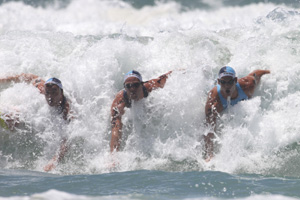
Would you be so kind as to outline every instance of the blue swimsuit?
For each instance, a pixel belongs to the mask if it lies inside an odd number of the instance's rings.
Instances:
[[[248,98],[248,97],[244,92],[241,87],[239,83],[236,84],[236,85],[238,92],[238,97],[236,99],[230,100],[230,105],[232,105],[232,106],[236,104],[240,101],[247,100]],[[226,104],[228,104],[226,99],[222,96],[221,91],[221,87],[218,83],[217,88],[218,95],[220,99],[224,110],[226,109],[228,105]]]

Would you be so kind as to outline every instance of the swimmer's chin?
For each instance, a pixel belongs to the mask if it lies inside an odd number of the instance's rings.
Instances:
[[[135,94],[131,94],[130,97],[131,100],[137,100],[138,98],[139,97]]]
[[[47,102],[49,106],[54,106],[54,103],[51,101],[47,101]]]
[[[57,106],[55,105],[57,104],[53,101],[47,101],[48,105],[51,107]]]

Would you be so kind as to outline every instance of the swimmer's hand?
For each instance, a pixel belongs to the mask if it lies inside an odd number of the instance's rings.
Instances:
[[[211,150],[210,152],[205,152],[204,158],[205,162],[210,162],[214,156],[214,154]]]
[[[52,170],[56,167],[54,163],[50,163],[44,167],[44,171],[47,172],[51,171]]]
[[[113,162],[111,164],[110,162],[108,169],[109,167],[110,172],[111,171],[117,168],[118,164],[119,163]]]
[[[210,162],[213,157],[213,155],[211,155],[205,158],[205,162]]]
[[[111,156],[108,166],[109,170],[111,171],[115,169],[120,166],[120,165],[116,157],[116,151],[112,152],[111,151]]]
[[[53,157],[49,163],[43,168],[45,172],[48,172],[54,169],[55,169],[57,161],[56,157],[57,156]]]

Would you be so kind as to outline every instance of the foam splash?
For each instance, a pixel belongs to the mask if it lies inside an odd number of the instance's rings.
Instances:
[[[273,174],[300,176],[299,171],[288,164],[297,152],[299,125],[297,107],[300,101],[299,84],[299,17],[293,9],[284,7],[278,9],[272,4],[255,4],[243,7],[228,7],[210,11],[198,10],[182,12],[179,5],[173,2],[155,5],[138,10],[123,2],[117,1],[112,2],[91,0],[87,1],[73,0],[68,7],[57,10],[53,8],[35,8],[14,2],[0,5],[3,23],[0,28],[0,56],[1,76],[23,73],[34,73],[45,79],[54,76],[63,81],[64,90],[77,114],[77,119],[67,126],[60,126],[61,121],[52,119],[44,98],[35,88],[25,83],[1,85],[0,106],[5,110],[18,110],[25,125],[14,132],[1,131],[1,166],[7,168],[23,168],[41,171],[44,166],[58,148],[60,135],[69,135],[70,150],[64,162],[53,172],[63,174],[102,173],[112,171],[124,171],[141,169],[175,171],[183,171],[212,169],[232,173],[236,172]],[[241,78],[257,68],[270,69],[272,74],[264,76],[261,84],[252,99],[237,105],[221,116],[220,143],[218,154],[211,163],[207,164],[202,160],[201,136],[207,130],[204,126],[204,107],[207,93],[214,85],[219,68],[224,65],[232,65]],[[145,80],[154,78],[171,70],[184,68],[184,71],[174,71],[164,89],[155,91],[146,99],[127,111],[123,119],[125,126],[123,151],[112,157],[109,152],[110,128],[110,107],[115,94],[122,88],[123,74],[130,70],[135,69],[142,73]],[[118,166],[114,170],[110,167],[113,162]],[[278,13],[284,14],[284,19]],[[78,13],[79,6],[82,12]]]
[[[133,199],[140,198],[143,196],[138,194],[128,195],[124,195],[104,196],[97,196],[95,197],[83,195],[76,195],[68,193],[55,190],[50,190],[48,191],[43,193],[35,194],[30,196],[22,197],[15,196],[6,198],[0,197],[0,200],[31,200],[38,199],[51,200],[55,196],[56,199],[61,200],[68,199],[89,200],[97,200],[95,199],[104,200],[108,200],[115,199],[128,200]],[[275,200],[296,200],[296,198],[289,197],[278,195],[252,195],[254,196],[243,198],[235,198],[233,199],[244,200],[262,200],[266,198],[271,198]],[[202,197],[200,198],[185,198],[185,200],[218,200],[222,198],[205,197]],[[148,197],[143,197],[146,198]]]

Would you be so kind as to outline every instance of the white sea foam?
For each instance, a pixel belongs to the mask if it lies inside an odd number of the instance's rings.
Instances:
[[[74,199],[79,200],[114,200],[116,199],[120,200],[141,199],[148,199],[147,197],[143,197],[143,195],[136,194],[130,195],[125,195],[103,196],[95,196],[97,197],[92,196],[78,195],[70,194],[68,193],[55,190],[50,190],[44,193],[34,194],[30,196],[26,196],[20,197],[22,196],[4,197],[0,197],[0,200],[33,200],[37,199],[48,200],[52,200],[55,196],[55,199],[60,200],[70,200]],[[296,200],[296,198],[289,197],[278,195],[254,195],[249,197],[243,198],[235,198],[233,199],[244,200],[263,200],[267,198],[273,199],[276,200]],[[202,197],[200,198],[185,198],[185,200],[218,200],[222,198],[206,197]]]
[[[296,200],[296,198],[289,197],[278,195],[254,195],[249,197],[243,198],[235,198],[233,199],[242,200],[263,200],[267,198],[270,198],[276,200]],[[218,198],[187,198],[184,200],[218,200]]]
[[[38,199],[47,200],[51,200],[54,198],[57,200],[70,200],[74,199],[79,200],[111,200],[115,199],[126,200],[134,199],[135,198],[130,198],[131,195],[115,196],[106,196],[96,197],[81,195],[76,195],[63,192],[56,190],[50,190],[44,193],[34,194],[30,196],[23,196],[25,197],[18,196],[3,198],[5,197],[0,197],[0,200],[33,200]]]
[[[77,119],[65,128],[57,127],[58,121],[52,120],[43,96],[32,86],[23,83],[17,84],[8,84],[1,86],[0,103],[2,110],[17,110],[26,127],[12,133],[8,132],[2,133],[11,136],[0,139],[19,141],[22,145],[21,152],[1,152],[6,156],[14,156],[18,159],[9,159],[0,164],[6,168],[21,167],[37,170],[41,170],[57,149],[60,134],[67,134],[71,145],[66,162],[58,167],[54,173],[102,173],[111,171],[110,166],[113,161],[118,166],[112,170],[121,171],[144,169],[158,169],[172,171],[213,169],[232,173],[236,172],[263,173],[281,173],[285,175],[300,176],[299,171],[295,172],[291,166],[282,166],[296,155],[294,150],[288,151],[286,156],[280,155],[286,146],[299,141],[299,115],[298,109],[300,102],[299,84],[300,66],[299,35],[300,19],[295,9],[284,7],[278,9],[272,4],[255,4],[242,7],[229,7],[212,10],[196,10],[182,12],[179,5],[175,3],[160,3],[155,6],[136,9],[126,3],[117,1],[74,0],[65,8],[35,8],[16,2],[5,3],[0,6],[0,55],[1,77],[22,73],[31,73],[39,75],[44,79],[54,76],[62,80],[65,94],[72,100],[72,105],[77,114]],[[230,65],[235,68],[240,78],[255,69],[270,69],[272,73],[264,76],[252,100],[242,102],[231,108],[220,117],[224,127],[220,130],[219,152],[213,160],[207,164],[202,159],[201,136],[206,130],[203,124],[205,119],[204,109],[207,93],[214,85],[219,68],[224,65]],[[141,72],[145,80],[155,78],[168,71],[182,68],[186,71],[174,71],[164,89],[153,91],[147,99],[137,105],[123,117],[125,144],[122,151],[112,157],[109,152],[110,128],[110,106],[115,95],[122,87],[123,74],[134,68]],[[27,141],[29,145],[22,143],[26,137],[35,138]]]

